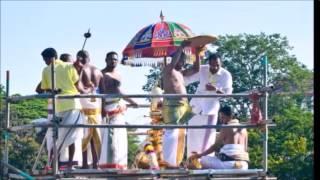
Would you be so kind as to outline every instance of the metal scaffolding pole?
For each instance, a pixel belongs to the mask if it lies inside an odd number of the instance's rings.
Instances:
[[[1,164],[3,164],[5,168],[9,169],[7,168],[9,168],[13,171],[17,173],[25,179],[30,180],[34,180],[34,178],[28,174],[13,166],[5,162],[2,162],[1,160]],[[9,175],[8,178],[9,179],[10,179]]]
[[[4,132],[4,144],[5,142],[3,161],[4,163],[9,164],[9,152],[8,147],[9,149],[8,143],[9,137],[8,130],[10,127],[10,102],[8,101],[6,101],[6,119],[5,128],[6,128]],[[8,99],[9,95],[9,88],[10,72],[8,71],[6,71],[6,99]],[[8,174],[8,167],[6,166],[4,166],[3,170],[4,176]]]
[[[51,76],[52,88],[51,94],[35,95],[16,97],[12,96],[11,98],[9,95],[9,71],[7,71],[6,102],[6,107],[5,140],[5,151],[3,159],[3,162],[8,164],[8,145],[9,131],[16,131],[21,130],[26,128],[39,127],[52,127],[53,129],[53,175],[55,178],[59,174],[58,163],[57,139],[58,135],[58,128],[76,128],[80,127],[85,128],[150,128],[193,128],[197,129],[208,128],[214,128],[216,129],[242,127],[245,128],[255,128],[262,125],[250,124],[243,124],[234,126],[230,125],[211,125],[197,126],[175,125],[108,125],[110,124],[102,125],[88,125],[84,124],[70,125],[61,125],[57,122],[55,103],[56,105],[56,99],[85,98],[92,97],[102,98],[119,97],[126,97],[137,98],[154,97],[175,98],[179,97],[210,98],[218,97],[223,98],[227,98],[231,97],[236,98],[242,97],[246,98],[249,97],[250,93],[241,93],[225,95],[206,95],[174,94],[153,95],[137,94],[126,95],[114,94],[107,94],[85,95],[56,95],[56,87],[54,61],[52,61],[51,66]],[[15,101],[27,99],[32,99],[34,98],[52,98],[53,112],[53,117],[51,123],[47,124],[38,124],[26,125],[14,127],[10,127],[10,102]],[[267,56],[263,55],[262,58],[262,62],[264,66],[264,73],[263,84],[264,86],[260,91],[259,95],[264,98],[264,106],[263,108],[265,124],[263,125],[265,129],[263,137],[263,169],[266,174],[268,170],[268,126],[274,126],[274,124],[268,123],[268,92],[271,91],[270,87],[268,85],[268,63]],[[8,168],[4,166],[4,175],[8,175]],[[150,105],[144,105],[146,107]]]
[[[55,177],[58,173],[58,156],[57,147],[58,129],[58,125],[56,119],[56,107],[55,109],[56,100],[55,96],[56,90],[55,71],[55,66],[54,68],[55,61],[54,59],[51,63],[51,81],[52,89],[51,87],[52,99],[52,112],[53,112],[52,116],[52,120],[51,120],[54,125],[53,129],[52,127],[53,133],[53,160],[52,164],[53,168],[53,174]]]
[[[269,126],[265,125],[265,128],[263,140],[263,168],[266,173],[268,170],[268,127]],[[268,85],[268,60],[266,55],[262,57],[262,62],[264,66],[264,82],[263,80],[264,87],[267,87]],[[264,94],[264,120],[267,120],[268,118],[268,92],[266,91],[262,94]]]

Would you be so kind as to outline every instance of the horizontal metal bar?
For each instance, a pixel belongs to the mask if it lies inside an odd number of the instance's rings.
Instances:
[[[127,107],[134,108],[150,108],[151,106],[151,104],[138,104],[137,106],[130,104],[126,104]]]
[[[252,174],[263,173],[263,169],[249,169],[245,170],[233,169],[205,169],[201,170],[189,170],[190,173],[195,174],[217,174],[226,175],[237,174],[237,175]]]
[[[87,95],[83,94],[75,95],[57,95],[58,100],[59,99],[78,98],[88,98],[92,97],[101,98],[144,98],[162,98],[160,97],[167,98],[181,98],[185,97],[202,98],[214,98],[219,97],[223,98],[232,97],[247,97],[250,95],[247,93],[239,93],[237,94],[212,94],[208,95],[202,94],[161,94],[157,95],[151,94],[128,94],[124,95],[120,94],[101,94]]]
[[[131,175],[168,175],[166,176],[173,175],[191,175],[189,176],[196,175],[249,175],[264,176],[267,174],[261,169],[250,169],[246,170],[230,169],[214,169],[192,170],[185,169],[171,170],[149,170],[141,169],[127,170],[105,169],[78,169],[74,170],[69,170],[63,171],[64,174],[68,174],[87,175],[91,174],[94,175],[112,175],[116,176]]]
[[[214,98],[221,97],[219,98],[238,97],[248,97],[250,93],[238,93],[234,94],[212,94],[208,95],[202,94],[163,94],[159,95],[147,94],[124,94],[126,95],[120,94],[88,94],[68,95],[54,95],[59,99],[80,98],[93,98],[91,97],[100,98],[162,98],[160,97],[167,98],[180,98],[184,97],[203,98]],[[8,97],[9,102],[10,101],[15,101],[31,99],[36,98],[51,98],[54,96],[51,94],[35,94],[37,95],[17,96],[12,96]]]
[[[246,93],[225,94],[206,94],[208,95],[202,94],[163,94],[159,95],[145,94],[128,94],[124,95],[118,94],[90,94],[92,95],[87,94],[71,95],[56,95],[56,98],[60,99],[79,98],[90,98],[94,97],[99,98],[162,98],[160,97],[167,98],[180,98],[184,97],[201,98],[232,98],[247,97],[251,94],[246,92]],[[41,99],[49,98],[53,98],[53,94],[35,94],[37,95],[16,96],[11,96],[6,99],[9,101],[13,101],[26,100],[36,98],[43,98]],[[270,93],[271,97],[273,95],[286,96],[294,94],[295,93],[278,92],[274,93]],[[313,93],[304,93],[305,96],[313,96]]]
[[[19,96],[11,96],[7,98],[7,100],[15,102],[13,101],[16,101],[25,100],[37,98],[44,99],[53,98],[53,95],[51,94],[37,94],[33,95]]]
[[[99,125],[79,124],[75,125],[71,124],[65,125],[60,124],[59,123],[58,128],[163,128],[172,129],[176,128],[193,129],[204,129],[209,128],[214,129],[235,128],[255,128],[260,127],[263,125],[250,124],[230,125],[168,125],[118,125],[105,124]],[[42,124],[37,124],[27,125],[17,126],[9,128],[12,131],[16,131],[21,130],[25,128],[38,127],[54,127],[54,124],[48,123],[40,123]],[[267,126],[274,126],[277,124],[269,123],[268,122]]]
[[[16,132],[17,131],[28,130],[33,128],[37,126],[34,126],[34,124],[26,124],[28,125],[23,125],[17,126],[9,127],[9,131]]]
[[[59,176],[60,178],[67,179],[73,179],[71,178],[66,178],[71,175],[80,177],[93,178],[102,178],[109,177],[120,178],[122,177],[126,179],[129,177],[150,177],[165,178],[163,177],[172,178],[178,178],[184,177],[193,179],[197,177],[207,177],[207,178],[211,177],[217,179],[242,179],[240,178],[249,179],[254,178],[254,179],[258,178],[277,179],[273,177],[267,177],[265,172],[261,169],[249,169],[245,170],[231,169],[219,170],[221,169],[214,169],[192,170],[184,169],[162,170],[158,170],[136,169],[120,170],[116,169],[76,169],[74,170],[64,170]],[[37,179],[43,179],[40,177],[49,178],[47,175],[35,174]]]

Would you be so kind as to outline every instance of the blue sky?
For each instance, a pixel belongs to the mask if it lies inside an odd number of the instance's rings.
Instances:
[[[91,55],[92,63],[100,68],[104,67],[104,58],[107,51],[114,50],[120,53],[138,30],[147,25],[160,21],[159,16],[160,10],[164,10],[165,20],[178,22],[189,26],[195,34],[209,34],[218,35],[248,33],[256,34],[263,32],[268,34],[279,33],[288,37],[290,43],[294,48],[293,52],[302,63],[306,64],[308,68],[313,69],[313,1],[200,1],[159,1],[155,2],[145,1],[122,1],[118,2],[114,1],[51,1],[47,2],[33,1],[28,2],[20,1],[1,1],[1,83],[5,85],[5,70],[11,70],[11,93],[32,94],[35,86],[40,79],[41,70],[45,65],[40,55],[41,51],[45,48],[51,46],[57,49],[58,53],[68,52],[75,56],[76,52],[81,48],[84,40],[83,33],[90,27],[93,36],[87,42],[86,48]],[[143,74],[148,72],[147,68],[134,70],[132,75],[128,74],[130,67],[122,67],[124,81],[136,76],[135,81],[145,81]],[[142,92],[140,88],[126,88],[131,93]],[[130,86],[138,83],[128,80],[124,85]]]
[[[92,63],[101,69],[105,66],[104,59],[107,52],[113,50],[120,54],[132,37],[144,26],[160,21],[159,15],[161,9],[167,21],[179,22],[188,26],[196,34],[209,34],[214,35],[237,34],[241,33],[256,34],[263,32],[267,34],[278,33],[287,37],[290,44],[294,48],[291,53],[296,55],[299,61],[305,64],[309,69],[313,69],[313,1],[199,1],[122,1],[118,2],[114,1],[51,1],[47,2],[33,1],[5,1],[1,1],[1,83],[5,85],[5,71],[10,69],[11,75],[10,93],[33,94],[35,87],[40,80],[42,69],[45,65],[40,55],[41,51],[45,48],[50,47],[56,48],[59,54],[66,52],[70,53],[75,57],[76,52],[81,48],[84,40],[83,33],[91,28],[92,36],[88,41],[85,49],[89,51]],[[119,66],[119,70],[123,79],[123,87],[127,93],[144,93],[140,87],[147,81],[145,76],[148,72],[148,68],[135,68]]]

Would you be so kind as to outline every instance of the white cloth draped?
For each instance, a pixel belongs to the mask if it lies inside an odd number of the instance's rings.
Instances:
[[[184,78],[186,85],[196,81],[200,81],[200,83],[195,94],[213,95],[217,92],[206,90],[206,84],[210,83],[225,94],[232,94],[232,77],[230,73],[225,69],[221,67],[217,73],[213,75],[210,71],[209,65],[201,65],[199,72],[191,76],[185,76]],[[198,114],[189,121],[189,125],[217,125],[218,113],[220,106],[219,98],[192,98],[190,104],[194,113]],[[202,152],[206,149],[203,148],[208,148],[215,143],[216,129],[189,129],[187,136],[187,152],[188,158],[193,151],[198,152]]]
[[[83,129],[81,128],[59,128],[58,132],[57,147],[63,158],[63,156],[68,154],[67,150],[66,150],[71,144],[75,143],[75,154],[73,158],[73,161],[80,160],[82,161],[82,153],[81,143],[83,136]],[[61,117],[62,119],[63,120],[59,124],[65,125],[70,124],[74,125],[75,124],[82,124],[83,122],[84,117],[80,110],[70,110],[72,111],[68,111],[57,113],[57,117]]]
[[[183,158],[184,151],[185,145],[185,129],[165,129],[163,137],[163,155],[164,161],[168,163],[172,166],[179,166]]]
[[[246,161],[242,161],[238,160],[234,161],[223,161],[216,157],[215,157],[206,156],[202,157],[200,161],[201,163],[203,168],[222,169],[240,169],[244,170],[248,169],[248,162]],[[220,149],[220,153],[223,153],[227,155],[228,156],[233,156],[240,155],[248,153],[244,151],[244,146],[240,144],[226,144]]]
[[[209,148],[211,145],[215,143],[216,135],[216,129],[188,129],[187,140],[187,157],[190,157],[192,154],[192,152],[202,152]],[[195,115],[188,123],[188,125],[216,125],[217,123],[217,115],[211,115],[213,116],[211,121],[209,120],[208,119],[208,115]],[[214,153],[211,154],[214,155]]]
[[[82,144],[82,140],[81,138],[77,138],[75,141],[75,151],[73,159],[73,161],[77,161],[79,166],[82,162],[82,147],[81,149]],[[48,155],[48,159],[50,159],[51,155],[51,151],[53,147],[53,133],[52,128],[48,128],[47,130],[46,137],[46,144]],[[61,149],[59,155],[59,161],[62,162],[67,162],[68,160],[68,147],[65,147]],[[53,116],[52,111],[52,99],[48,99],[48,107],[47,105],[48,110],[47,121],[49,122],[51,121]],[[49,160],[48,163],[49,165]]]
[[[102,147],[100,156],[99,163],[98,162],[100,168],[116,168],[125,169],[127,168],[128,150],[128,145],[127,132],[126,128],[115,128],[111,129],[105,128],[102,133]],[[108,102],[114,102],[104,106],[104,111],[108,113],[109,112],[115,112],[119,111],[119,113],[116,113],[112,116],[108,116],[108,123],[116,125],[124,125],[125,123],[124,117],[121,108],[124,108],[124,104],[122,104],[119,100],[112,98],[105,101]]]
[[[80,101],[82,108],[83,111],[90,110],[95,111],[96,115],[97,124],[100,125],[102,120],[101,113],[101,99],[99,98],[81,98]],[[91,148],[90,144],[88,144],[87,149],[87,155],[89,165],[91,162],[92,164],[92,158]],[[84,128],[84,138],[88,137],[90,135],[89,128]],[[100,128],[95,128],[95,131],[97,131],[99,138],[100,143],[101,141],[101,132]],[[92,124],[88,122],[88,117],[84,111],[84,118],[85,116],[84,123],[87,124]],[[100,152],[101,149],[96,149],[97,152]],[[100,154],[97,154],[98,158]],[[97,147],[100,148],[102,147]]]

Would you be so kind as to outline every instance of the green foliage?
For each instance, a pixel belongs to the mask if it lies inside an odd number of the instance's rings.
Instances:
[[[303,110],[295,105],[292,102],[286,103],[287,107],[280,110],[273,116],[277,126],[276,128],[271,128],[269,134],[269,156],[268,160],[270,172],[280,179],[313,179],[313,138],[313,114]],[[256,168],[261,167],[262,156],[261,155],[262,149],[261,145],[262,141],[261,133],[256,131],[251,130],[249,134],[250,157],[251,159],[251,167]]]
[[[135,157],[137,154],[139,146],[138,144],[140,143],[137,136],[135,135],[128,135],[128,167],[130,168],[134,162],[135,158]]]
[[[34,163],[36,159],[37,154],[39,150],[40,146],[35,140],[35,137],[32,135],[23,136],[21,135],[22,134],[18,135],[11,134],[12,137],[10,138],[9,149],[9,163],[22,170],[30,172]],[[46,159],[46,155],[40,159],[43,165]]]
[[[47,114],[47,101],[44,99],[33,99],[31,100],[25,100],[17,102],[11,103],[11,113],[10,113],[12,121],[11,122],[11,126],[21,125],[24,124],[29,123],[32,121],[31,120],[42,117],[46,118]]]
[[[30,171],[32,167],[39,149],[41,148],[38,142],[36,142],[36,134],[34,130],[29,130],[27,131],[20,131],[16,133],[9,133],[9,163],[20,169],[24,171]],[[47,113],[46,108],[47,105],[46,100],[40,99],[35,99],[33,100],[25,100],[17,102],[12,102],[10,105],[10,126],[14,126],[26,124],[31,122],[31,120],[42,117],[46,117]],[[40,160],[40,162],[44,163],[47,156],[43,156]],[[5,101],[2,97],[2,106],[5,107]],[[5,114],[5,108],[2,108],[2,114]],[[3,150],[4,145],[2,142],[0,149]],[[4,116],[1,117],[1,122],[4,122]]]
[[[277,127],[270,129],[269,138],[269,171],[280,179],[309,179],[314,176],[312,175],[313,157],[313,134],[312,130],[313,124],[313,115],[309,112],[301,109],[301,104],[305,103],[303,93],[310,88],[310,82],[313,78],[313,74],[293,56],[288,53],[293,48],[290,47],[287,39],[278,34],[266,35],[262,33],[258,35],[241,34],[234,36],[228,35],[219,37],[218,45],[221,47],[217,50],[222,54],[225,68],[229,70],[233,76],[233,83],[234,93],[246,91],[256,88],[262,87],[263,77],[263,64],[259,58],[260,53],[264,53],[268,56],[269,70],[268,74],[269,78],[268,83],[274,85],[276,89],[282,92],[297,92],[291,96],[279,96],[271,94],[268,105],[268,109],[269,117],[276,120]],[[257,130],[249,130],[249,141],[251,164],[251,168],[262,168],[262,133]],[[248,114],[250,105],[249,99],[235,99],[224,103],[230,104],[238,110],[238,114],[245,120],[249,118]],[[311,110],[310,107],[306,110]],[[307,172],[305,176],[304,171]]]
[[[277,34],[266,35],[264,32],[257,35],[245,34],[219,36],[219,40],[215,44],[219,46],[218,51],[222,56],[222,60],[224,67],[233,75],[233,93],[247,92],[253,89],[263,87],[264,69],[264,65],[260,55],[263,53],[268,57],[268,84],[273,84],[275,88],[276,92],[286,93],[290,93],[290,96],[271,94],[269,99],[268,108],[269,119],[275,119],[277,126],[270,129],[269,136],[269,172],[281,179],[313,179],[313,97],[305,97],[304,94],[313,88],[313,72],[297,61],[297,58],[289,53],[293,48],[289,44],[287,38]],[[263,137],[261,131],[256,129],[249,129],[249,136],[250,168],[262,168],[262,158],[263,148],[262,143]],[[238,114],[241,120],[247,121],[250,116],[250,101],[245,98],[234,99],[229,98],[221,101],[221,104],[227,104],[232,106]],[[193,93],[198,85],[192,84],[189,93]],[[156,73],[151,73],[150,76],[155,77]],[[148,80],[147,84],[153,82]]]
[[[264,65],[262,59],[258,57],[263,53],[267,56],[269,65],[268,66],[268,84],[272,84],[277,88],[285,92],[295,91],[298,92],[303,92],[310,88],[310,84],[308,84],[313,77],[312,72],[299,62],[297,60],[295,56],[289,54],[289,52],[292,48],[289,43],[286,37],[283,37],[279,34],[266,35],[262,33],[258,35],[245,34],[220,36],[217,44],[219,47],[218,52],[222,55],[224,67],[230,71],[233,77],[233,83],[234,93],[242,92],[261,87],[263,86]],[[248,118],[248,108],[250,103],[248,99],[235,99],[227,103],[233,105],[238,113],[243,118]],[[235,106],[240,104],[242,106]]]
[[[151,69],[150,70],[149,75],[147,75],[147,83],[141,88],[145,91],[150,92],[155,85],[158,85],[160,79],[161,73],[161,72],[160,68],[155,67]]]
[[[309,70],[302,64],[298,62],[295,56],[289,53],[292,48],[287,39],[279,34],[275,34],[267,35],[263,33],[256,35],[245,34],[220,36],[217,43],[220,47],[217,51],[222,55],[225,68],[229,70],[233,76],[233,83],[234,93],[246,91],[256,88],[262,87],[263,73],[262,60],[258,58],[261,53],[267,54],[269,65],[269,79],[268,83],[275,85],[276,89],[282,92],[295,92],[296,94],[289,96],[282,96],[271,94],[269,101],[268,112],[270,118],[276,121],[277,127],[270,128],[269,137],[269,171],[274,175],[280,179],[313,179],[313,156],[314,152],[313,135],[313,113],[309,112],[313,109],[313,99],[304,97],[303,93],[309,90],[312,86],[313,72]],[[35,134],[32,132],[22,132],[18,134],[11,134],[10,142],[9,146],[10,150],[10,163],[23,170],[30,170],[35,158],[39,145],[35,140]],[[19,125],[28,123],[33,119],[41,117],[46,117],[46,101],[37,99],[12,103],[11,108],[11,121],[12,125]],[[262,133],[257,129],[249,131],[249,138],[250,168],[261,168],[262,156],[263,149],[262,144]],[[243,120],[248,120],[250,103],[247,99],[242,98],[238,99],[227,99],[222,102],[233,106]],[[148,76],[148,81],[142,89],[146,91],[150,91],[160,76],[160,69],[155,68],[151,70]],[[136,136],[129,136],[129,166],[133,161],[138,148]],[[4,105],[4,88],[0,85],[1,107],[1,124],[3,128],[5,106]],[[187,90],[190,94],[194,93],[197,87],[197,83],[188,86]],[[3,150],[3,141],[1,141],[0,150]],[[305,104],[305,109],[301,106]]]

